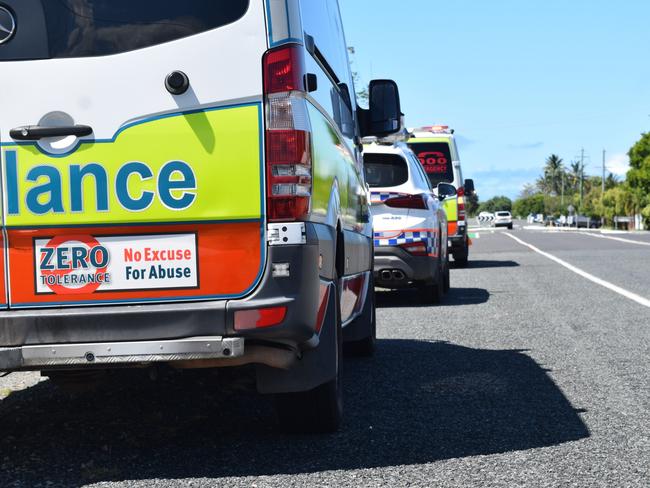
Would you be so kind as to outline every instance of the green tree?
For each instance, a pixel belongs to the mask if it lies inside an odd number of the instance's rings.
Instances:
[[[579,161],[570,163],[570,168],[567,177],[571,191],[571,193],[580,191],[580,181],[583,174],[584,168],[582,164]]]
[[[631,194],[630,197],[633,213],[641,213],[648,224],[650,221],[650,133],[644,133],[639,141],[637,141],[628,153],[630,160],[630,169],[627,174],[627,178],[625,186],[629,188]]]
[[[627,174],[627,182],[631,188],[640,190],[646,195],[650,194],[650,133],[644,133],[639,141],[632,147],[628,153],[630,160],[630,169]]]
[[[479,195],[475,192],[465,196],[465,206],[467,215],[471,217],[477,215],[479,206]]]
[[[504,196],[496,196],[480,204],[478,209],[480,213],[484,211],[493,213],[497,211],[512,211],[512,201],[508,197]]]
[[[543,174],[538,184],[545,193],[553,193],[558,196],[561,192],[563,179],[565,171],[562,158],[555,154],[551,154],[547,159],[543,170]]]
[[[608,190],[614,188],[620,184],[619,178],[615,175],[611,173],[609,173],[606,178],[605,181],[605,190]]]
[[[524,218],[531,214],[536,215],[536,214],[545,213],[544,199],[544,195],[540,193],[537,194],[523,197],[516,200],[513,204],[512,211],[514,215]]]
[[[554,217],[558,217],[562,214],[566,214],[566,206],[562,207],[561,198],[555,195],[544,195],[544,209],[543,213]]]

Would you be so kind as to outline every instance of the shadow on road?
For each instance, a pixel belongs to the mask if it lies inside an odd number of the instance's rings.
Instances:
[[[50,482],[55,485],[74,486],[90,482],[135,479],[221,478],[227,476],[250,476],[301,473],[426,463],[445,459],[529,449],[558,444],[589,437],[589,431],[567,399],[544,370],[523,351],[476,350],[446,343],[434,343],[406,340],[380,340],[377,356],[371,360],[348,360],[345,371],[346,418],[340,433],[319,437],[284,436],[276,431],[269,401],[251,391],[246,383],[241,390],[219,388],[210,374],[176,374],[156,384],[125,378],[93,395],[71,399],[47,382],[13,394],[0,403],[0,487],[21,480],[26,487]]]
[[[519,267],[519,263],[511,260],[505,260],[501,261],[497,260],[470,260],[467,267],[471,269],[488,268],[496,268]]]
[[[400,290],[376,290],[377,307],[381,308],[424,307],[432,307],[432,304],[423,304],[416,289],[402,289]],[[439,306],[452,306],[469,305],[486,303],[490,299],[490,294],[486,289],[480,288],[456,288],[452,287]]]

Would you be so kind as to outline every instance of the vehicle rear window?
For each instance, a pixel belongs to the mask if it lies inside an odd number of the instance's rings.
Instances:
[[[506,217],[510,216],[510,213],[508,212],[496,212],[496,216],[502,217]]]
[[[401,156],[390,154],[364,154],[364,169],[367,183],[372,188],[392,187],[402,185],[408,181],[408,170],[407,163]]]
[[[451,154],[449,144],[442,142],[421,142],[417,143],[412,143],[408,144],[420,161],[433,187],[437,186],[440,182],[452,183],[454,179]]]
[[[157,0],[153,1],[131,0],[3,0],[15,16],[16,30],[14,37],[0,46],[0,60],[14,60],[83,57],[109,55],[140,49],[186,37],[223,26],[243,17],[249,6],[249,0]]]

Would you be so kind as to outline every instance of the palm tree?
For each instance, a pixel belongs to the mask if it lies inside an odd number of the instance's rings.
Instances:
[[[575,161],[570,164],[569,180],[570,179],[572,189],[575,191],[579,191],[580,187],[580,182],[584,172],[584,166],[579,161]]]
[[[563,159],[555,154],[551,154],[546,160],[544,168],[544,176],[543,178],[546,186],[545,191],[553,192],[557,195],[561,194],[562,182],[565,170],[563,166]]]
[[[606,190],[608,190],[617,186],[620,182],[618,177],[612,173],[609,173],[605,181],[605,186]]]

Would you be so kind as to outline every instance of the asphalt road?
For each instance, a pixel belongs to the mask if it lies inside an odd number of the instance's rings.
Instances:
[[[246,376],[234,382],[226,375],[189,374],[162,378],[155,383],[143,378],[117,378],[102,391],[69,396],[34,374],[11,375],[0,380],[0,486],[84,486],[119,487],[154,486],[272,486],[633,487],[650,487],[650,309],[584,277],[518,243],[502,231],[479,231],[472,248],[470,268],[452,270],[452,290],[440,307],[420,306],[411,292],[379,292],[379,351],[373,360],[347,360],[345,367],[346,420],[339,434],[317,437],[282,436],[275,428],[270,402],[254,393]],[[650,246],[576,233],[546,233],[518,229],[509,233],[598,278],[650,300]],[[647,237],[634,235],[628,239],[650,243]]]

